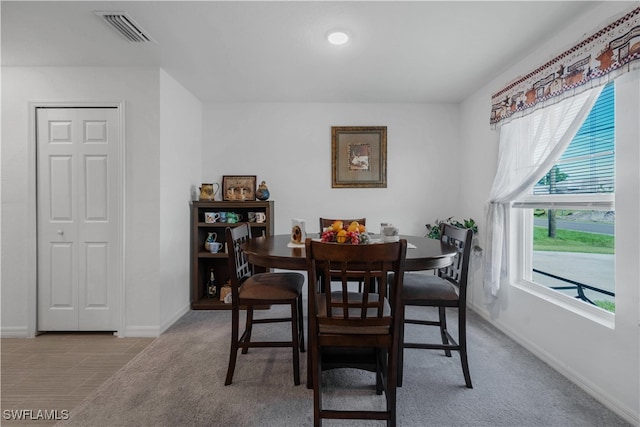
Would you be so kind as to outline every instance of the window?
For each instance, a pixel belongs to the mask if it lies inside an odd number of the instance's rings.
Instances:
[[[514,215],[522,264],[519,273],[525,281],[550,289],[557,293],[615,313],[615,210],[614,206],[615,182],[615,111],[614,86],[613,81],[604,88],[585,121],[561,157],[543,178],[532,187],[529,195],[514,203]]]

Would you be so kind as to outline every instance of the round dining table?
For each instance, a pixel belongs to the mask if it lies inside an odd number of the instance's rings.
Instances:
[[[254,237],[240,246],[250,263],[261,267],[291,270],[306,270],[306,253],[303,245],[295,246],[289,244],[291,238],[290,234]],[[405,271],[414,271],[438,269],[450,265],[456,252],[455,247],[443,243],[438,240],[419,236],[402,235],[399,237],[408,241],[408,248],[406,254]]]

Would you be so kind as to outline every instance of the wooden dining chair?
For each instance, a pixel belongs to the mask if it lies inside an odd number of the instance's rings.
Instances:
[[[314,426],[320,426],[323,419],[349,419],[386,420],[388,426],[396,426],[396,394],[401,322],[399,315],[407,242],[403,239],[398,242],[362,245],[327,243],[307,239],[305,244],[309,285],[309,341],[311,380],[314,392]],[[349,410],[324,408],[322,404],[322,370],[346,367],[376,372],[376,394],[385,393],[386,405],[385,410]],[[367,286],[362,292],[350,292],[346,283],[355,279],[362,279],[366,282],[377,280],[382,284],[380,293],[372,293]],[[335,282],[325,283],[323,292],[319,280],[321,276],[335,278]],[[393,282],[389,283],[389,273],[393,273]]]
[[[405,273],[401,305],[402,318],[404,318],[404,325],[401,329],[402,343],[398,368],[398,385],[402,386],[403,380],[404,348],[423,349],[435,349],[444,350],[447,357],[451,357],[451,351],[458,351],[460,355],[463,373],[467,387],[472,388],[467,355],[466,328],[466,302],[468,271],[473,233],[471,229],[464,229],[442,223],[440,227],[441,242],[455,246],[458,250],[451,265],[438,270],[436,275],[416,272]],[[442,343],[404,342],[405,329],[407,324],[434,326],[439,327]],[[406,319],[405,306],[437,307],[438,311],[438,320]],[[458,309],[458,332],[457,340],[453,338],[447,327],[446,316],[446,308]]]
[[[304,330],[302,302],[302,293],[304,278],[303,274],[292,272],[270,272],[253,274],[253,267],[249,264],[246,256],[239,246],[251,238],[251,230],[248,223],[243,223],[238,226],[226,228],[226,240],[228,248],[228,255],[230,282],[232,290],[232,333],[229,363],[226,378],[225,385],[231,385],[236,364],[238,349],[245,355],[250,347],[291,347],[293,352],[293,361],[294,381],[295,385],[300,385],[299,360],[299,352],[305,352],[304,339]],[[251,341],[252,329],[254,324],[274,323],[279,322],[291,322],[291,339],[284,341]],[[290,317],[262,317],[258,319],[254,319],[254,309],[259,308],[265,309],[273,305],[290,305]],[[246,310],[246,320],[244,332],[239,335],[239,324],[240,310]]]

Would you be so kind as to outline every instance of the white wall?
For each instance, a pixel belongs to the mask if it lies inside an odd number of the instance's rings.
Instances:
[[[96,68],[2,67],[2,167],[1,171],[2,199],[2,258],[1,322],[3,336],[29,336],[35,332],[36,265],[35,250],[35,153],[31,152],[33,125],[30,121],[29,102],[46,102],[74,101],[78,102],[125,101],[126,118],[125,151],[126,156],[125,267],[124,326],[120,333],[127,335],[157,335],[159,331],[158,298],[157,284],[159,275],[159,210],[160,206],[159,171],[159,70],[149,68]]]
[[[640,91],[636,73],[619,80],[616,96],[626,106],[617,112],[619,120],[625,113],[627,122],[623,133],[617,134],[617,167],[621,174],[617,177],[616,200],[616,229],[626,231],[616,235],[616,304],[615,327],[610,328],[558,306],[553,302],[514,286],[504,286],[497,301],[492,304],[486,300],[482,287],[481,269],[475,272],[471,281],[470,305],[495,325],[634,424],[639,423],[639,317],[639,291],[640,275],[637,262],[640,256],[638,222],[640,216],[638,187],[640,182],[637,165],[639,157],[638,103]],[[488,127],[492,94],[517,77],[525,74],[563,51],[592,31],[630,8],[633,4],[628,3],[605,3],[579,17],[551,40],[547,40],[471,96],[461,105],[462,143],[470,173],[463,182],[460,201],[462,209],[475,216],[482,217],[481,228],[485,223],[484,206],[489,194],[496,168],[499,134]]]
[[[367,217],[367,224],[375,230],[383,220],[399,226],[401,233],[424,235],[426,223],[453,215],[468,215],[459,210],[458,195],[460,178],[454,166],[444,161],[458,151],[458,109],[457,105],[390,104],[275,103],[233,103],[229,104],[204,104],[202,182],[221,182],[223,175],[257,175],[258,181],[265,180],[275,203],[275,234],[289,233],[292,218],[305,218],[309,232],[318,232],[318,216],[339,217]],[[332,189],[331,184],[331,126],[387,126],[387,189]]]
[[[202,103],[164,71],[160,69],[160,207],[158,212],[160,220],[160,236],[159,253],[160,259],[159,276],[159,320],[160,328],[162,332],[190,308],[189,284],[190,280],[189,260],[190,248],[190,212],[191,188],[200,183],[201,171],[202,123]]]

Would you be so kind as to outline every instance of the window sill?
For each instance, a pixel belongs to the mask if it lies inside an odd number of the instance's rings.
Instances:
[[[615,314],[579,300],[562,294],[546,287],[526,280],[522,280],[511,285],[529,294],[542,299],[563,309],[597,323],[612,330],[615,329]]]

